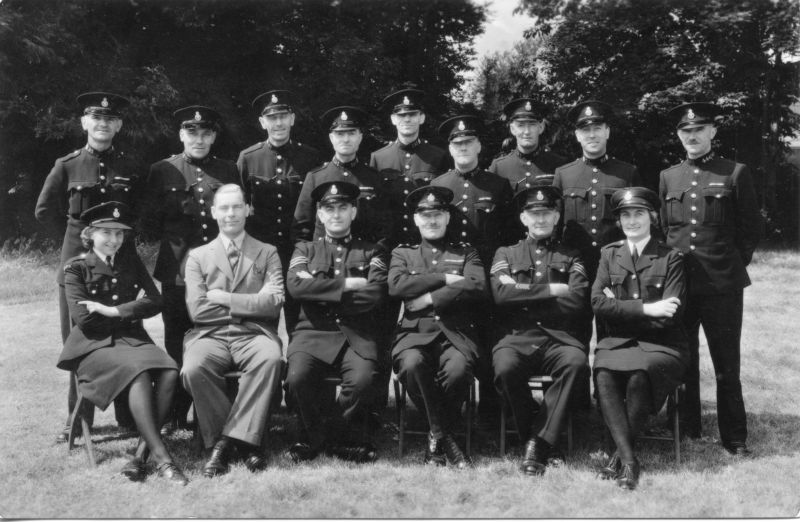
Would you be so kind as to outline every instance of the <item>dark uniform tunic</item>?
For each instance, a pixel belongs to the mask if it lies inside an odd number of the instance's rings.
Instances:
[[[165,305],[162,315],[164,326],[165,346],[168,353],[181,367],[183,358],[183,334],[192,328],[185,301],[185,288],[181,274],[188,250],[206,244],[218,236],[218,226],[211,213],[214,192],[224,184],[239,184],[239,178],[235,163],[209,156],[199,160],[192,159],[182,153],[160,161],[151,166],[146,187],[148,209],[143,216],[144,229],[153,237],[160,238],[161,242],[153,276],[161,282]],[[179,417],[187,412],[192,399],[180,387],[176,391],[175,408]]]
[[[334,372],[344,380],[337,401],[346,420],[352,421],[354,417],[367,412],[377,394],[375,386],[380,358],[377,342],[379,332],[372,315],[373,310],[381,304],[387,294],[387,268],[385,251],[376,244],[348,236],[339,240],[326,236],[315,241],[298,243],[290,264],[287,279],[288,292],[301,304],[301,315],[287,350],[288,369],[285,386],[287,394],[294,399],[313,444],[318,444],[324,437],[321,424],[319,407],[323,397],[322,379]],[[368,285],[360,290],[344,292],[347,277],[362,277],[367,279]]]
[[[372,243],[380,243],[388,252],[396,241],[393,234],[396,229],[395,218],[400,212],[402,201],[398,201],[393,198],[383,177],[374,169],[356,160],[345,163],[335,159],[308,173],[302,188],[295,211],[293,225],[295,241],[302,240],[314,240],[325,236],[324,228],[315,215],[317,210],[311,196],[312,191],[322,183],[343,181],[355,184],[360,188],[360,194],[357,202],[358,214],[353,223],[352,234],[356,237]]]
[[[392,195],[393,201],[404,201],[406,196],[415,189],[429,184],[432,179],[440,175],[448,169],[449,163],[449,155],[445,150],[430,144],[425,140],[418,139],[406,145],[397,140],[372,153],[370,159],[370,166],[381,173],[385,185]],[[398,212],[394,234],[395,240],[400,244],[407,244],[418,243],[420,239],[418,232],[413,220],[413,214],[402,208],[397,208]]]
[[[530,188],[534,181],[554,174],[557,168],[568,162],[565,158],[548,150],[540,148],[533,152],[526,154],[517,149],[494,159],[488,170],[508,180],[515,193],[526,188]]]
[[[682,254],[652,237],[634,264],[627,239],[606,245],[601,251],[601,259],[597,276],[592,289],[592,307],[599,321],[603,321],[605,337],[598,340],[593,367],[625,372],[643,370],[647,372],[652,389],[652,410],[655,414],[661,407],[667,395],[680,384],[688,364],[688,342],[682,322],[682,313],[686,306],[686,288]],[[678,312],[671,318],[654,318],[643,315],[643,305],[665,299],[676,296],[680,301]],[[614,297],[603,292],[606,288]]]
[[[537,241],[529,237],[512,246],[500,248],[497,252],[491,270],[491,285],[496,307],[497,339],[493,349],[493,363],[496,387],[508,402],[515,417],[521,441],[537,435],[551,444],[556,444],[560,430],[567,418],[572,392],[588,375],[588,340],[583,326],[589,313],[589,284],[586,271],[576,251],[550,239]],[[546,390],[542,407],[537,415],[533,416],[534,404],[527,382],[530,377],[539,374],[552,375],[554,383]],[[569,294],[561,297],[552,296],[549,286],[552,282],[569,284]]]
[[[567,243],[579,249],[591,280],[593,281],[599,260],[599,250],[604,245],[623,238],[624,234],[616,226],[616,220],[612,213],[610,202],[611,195],[620,188],[642,185],[639,174],[635,166],[605,155],[597,159],[579,158],[572,162],[556,169],[553,186],[560,188],[563,194],[563,221],[565,226],[564,239]]]
[[[36,220],[55,230],[64,231],[60,268],[64,267],[66,261],[80,254],[84,249],[80,234],[87,224],[80,220],[80,216],[85,210],[107,201],[119,201],[136,210],[141,194],[141,178],[138,166],[122,152],[112,148],[102,151],[97,151],[88,145],[56,160],[54,166],[48,175],[40,193],[35,210]],[[64,289],[64,270],[57,270],[57,280],[59,287],[59,309],[62,340],[66,340],[72,328],[72,323]],[[126,403],[121,400],[115,407],[115,414],[120,425],[133,424]],[[71,379],[68,397],[68,408],[71,413],[78,396]],[[126,242],[121,250],[135,252],[132,240]],[[93,423],[93,410],[85,412],[88,423]]]
[[[668,245],[684,253],[688,283],[689,301],[684,317],[690,344],[691,359],[687,376],[686,407],[683,418],[690,433],[699,436],[700,426],[698,331],[702,322],[717,377],[718,424],[723,443],[744,442],[747,436],[746,417],[740,382],[740,347],[743,289],[751,283],[746,270],[760,237],[761,218],[749,167],[723,158],[712,152],[701,158],[687,160],[660,173],[659,194],[663,201],[661,212]]]
[[[104,410],[140,373],[149,369],[177,369],[174,361],[154,344],[142,325],[142,319],[156,315],[161,311],[161,296],[143,264],[133,250],[126,252],[118,251],[112,269],[92,251],[69,260],[63,270],[70,314],[75,324],[65,343],[57,367],[76,372],[81,393],[94,404]],[[97,313],[90,313],[79,301],[94,301],[119,309],[120,317],[107,317]],[[144,297],[136,299],[142,289],[145,293]]]
[[[448,188],[455,194],[452,203],[454,207],[448,227],[451,242],[467,242],[476,247],[485,266],[489,263],[497,248],[512,241],[509,232],[513,217],[510,204],[513,194],[508,180],[480,168],[464,173],[455,168],[434,179],[430,184]]]
[[[400,299],[409,300],[430,292],[433,305],[417,312],[405,311],[392,351],[393,363],[399,378],[406,383],[410,396],[420,410],[425,410],[428,415],[430,430],[437,438],[443,436],[452,420],[460,411],[460,405],[465,399],[479,353],[476,316],[488,300],[484,269],[476,250],[464,244],[455,245],[442,241],[423,240],[421,244],[413,246],[402,245],[393,250],[389,276],[389,295]],[[446,285],[446,274],[461,275],[464,279],[452,285]]]

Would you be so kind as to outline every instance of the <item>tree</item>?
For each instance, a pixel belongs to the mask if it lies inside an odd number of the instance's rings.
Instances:
[[[214,107],[222,113],[226,123],[213,153],[234,160],[238,151],[264,137],[249,103],[257,94],[272,88],[290,88],[299,99],[296,138],[327,149],[327,136],[315,121],[330,106],[355,103],[377,114],[380,99],[406,81],[415,82],[432,95],[428,129],[453,107],[449,94],[458,88],[474,54],[472,43],[485,21],[485,8],[466,0],[396,0],[389,2],[366,0],[194,0],[178,2],[139,0],[61,2],[57,0],[7,0],[0,4],[0,145],[0,240],[43,232],[32,223],[33,206],[40,187],[54,159],[83,144],[74,97],[87,90],[109,90],[127,95],[132,101],[118,143],[146,165],[179,150],[172,110],[195,102]],[[361,148],[367,153],[383,141],[383,111]]]

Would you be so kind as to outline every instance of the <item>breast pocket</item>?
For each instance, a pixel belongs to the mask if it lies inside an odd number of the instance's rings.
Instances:
[[[529,283],[532,279],[532,275],[534,271],[533,266],[529,263],[522,263],[518,264],[511,264],[509,268],[512,276],[516,282],[521,283]]]
[[[563,194],[565,220],[574,220],[579,223],[585,223],[588,218],[588,199],[589,189],[577,187],[573,187],[565,190]]]
[[[625,280],[628,274],[610,274],[609,276],[611,285],[611,289],[614,294],[615,298],[620,299],[627,299],[628,297],[627,289],[625,284]]]
[[[671,191],[667,193],[665,200],[665,206],[667,217],[667,225],[680,225],[685,223],[686,221],[684,214],[685,211],[683,201],[686,193],[683,191]]]
[[[548,265],[549,279],[549,283],[569,283],[569,267],[567,263],[563,262],[552,262]]]
[[[606,187],[602,189],[603,198],[598,198],[598,204],[602,206],[599,213],[602,217],[603,220],[608,220],[615,221],[615,217],[614,217],[612,212],[611,197],[613,193],[620,189],[618,187]]]
[[[136,177],[129,177],[114,175],[111,179],[110,186],[112,193],[112,199],[130,204],[132,197],[132,191],[137,179]]]
[[[360,277],[367,278],[369,269],[369,262],[365,260],[360,261],[350,261],[346,263],[346,272],[348,277]]]
[[[315,263],[309,263],[308,267],[308,271],[311,275],[315,277],[326,276],[333,276],[333,266],[329,263],[321,263],[317,262]]]
[[[712,225],[725,223],[731,215],[732,209],[732,196],[733,192],[730,188],[724,187],[708,187],[701,190],[705,201],[704,224],[710,224]]]
[[[649,276],[641,278],[642,284],[645,288],[646,293],[644,297],[645,302],[654,302],[662,299],[664,288],[665,276]]]
[[[95,181],[72,181],[68,183],[69,205],[69,214],[75,217],[79,217],[82,212],[99,203],[99,188],[99,184]]]

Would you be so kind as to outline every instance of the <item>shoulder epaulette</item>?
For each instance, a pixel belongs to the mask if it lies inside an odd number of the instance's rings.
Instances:
[[[79,156],[81,152],[82,149],[78,149],[72,152],[71,152],[64,156],[60,158],[59,157],[60,161],[65,162],[75,158]]]
[[[74,263],[78,261],[82,261],[85,260],[87,254],[85,252],[81,254],[68,259],[65,264],[63,268],[63,270],[65,270],[69,269],[72,265]]]
[[[619,240],[614,242],[613,242],[606,245],[601,248],[601,250],[609,249],[613,247],[613,248],[622,247],[625,242],[625,240]]]
[[[322,170],[327,167],[328,163],[329,162],[324,162],[324,163],[312,169],[308,172],[308,175],[318,172]]]
[[[580,158],[577,158],[571,162],[565,164],[557,168],[559,169],[556,170],[559,170],[567,168],[579,163],[580,162]]]
[[[248,154],[260,150],[265,147],[266,142],[259,142],[245,149],[240,153],[242,154]]]

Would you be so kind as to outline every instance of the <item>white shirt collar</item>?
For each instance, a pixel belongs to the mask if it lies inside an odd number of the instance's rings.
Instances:
[[[107,256],[98,251],[96,248],[92,248],[95,254],[99,259],[105,263],[107,262],[106,259]],[[111,264],[113,265],[115,257],[115,254],[114,256],[110,256],[111,258]]]
[[[233,242],[237,249],[237,250],[241,250],[242,245],[245,233],[243,230],[239,235],[232,239],[228,238],[226,235],[222,234],[219,235],[225,249],[227,251],[231,242]]]
[[[637,251],[640,256],[651,238],[650,234],[644,239],[635,243],[628,241],[629,250],[633,253],[633,246],[635,246]]]

